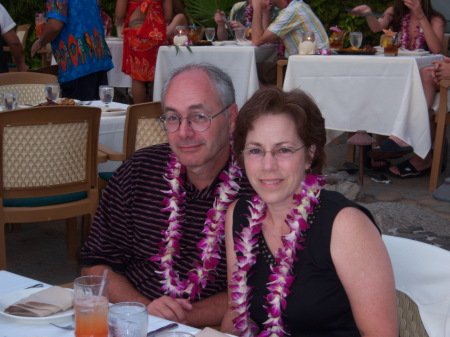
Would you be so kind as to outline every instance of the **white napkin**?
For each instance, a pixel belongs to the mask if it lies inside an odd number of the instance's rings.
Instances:
[[[217,330],[207,327],[206,327],[195,335],[197,337],[227,337],[229,336]]]
[[[58,312],[67,310],[73,306],[73,293],[66,289],[57,286],[53,286],[33,294],[16,302],[5,309],[5,313],[13,315],[31,317],[44,317]]]

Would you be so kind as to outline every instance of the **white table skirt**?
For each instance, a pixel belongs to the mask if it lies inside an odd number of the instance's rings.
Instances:
[[[159,48],[156,66],[153,96],[155,101],[161,100],[161,91],[165,80],[171,72],[173,70],[184,65],[195,63],[203,64],[208,63],[217,66],[228,74],[232,79],[236,94],[236,103],[240,107],[248,100],[259,87],[256,63],[275,61],[276,51],[275,45],[266,45],[258,47],[248,46],[234,46],[191,46],[192,54],[184,47],[180,47],[178,55],[175,46],[164,46]]]
[[[284,91],[299,88],[312,95],[322,112],[327,130],[338,130],[331,138],[343,132],[362,130],[382,135],[394,135],[405,141],[413,147],[416,154],[423,158],[427,155],[431,147],[431,141],[426,101],[420,77],[418,63],[422,66],[431,64],[431,60],[440,59],[441,55],[435,55],[420,57],[413,57],[355,56],[301,56],[297,55],[289,57],[284,84]]]
[[[55,337],[74,337],[74,332],[65,330],[52,326],[48,322],[34,323],[24,322],[0,315],[0,336],[5,337],[34,337],[38,336]],[[40,282],[35,280],[18,275],[7,271],[1,270],[0,273],[0,297],[9,293],[20,290]],[[148,331],[156,329],[170,323],[170,321],[150,315],[149,316]],[[175,331],[182,331],[194,334],[200,330],[198,329],[181,324]],[[56,322],[61,325],[73,323],[73,317],[68,317]],[[50,286],[46,284],[45,286]]]
[[[106,42],[110,50],[113,64],[114,64],[114,68],[107,72],[109,86],[110,85],[116,87],[131,87],[132,80],[130,76],[122,72],[123,44],[123,39],[115,38],[106,38]]]

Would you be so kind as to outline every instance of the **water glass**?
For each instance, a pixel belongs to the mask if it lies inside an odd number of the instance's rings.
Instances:
[[[358,48],[361,46],[362,42],[363,36],[362,32],[350,32],[349,37],[350,43],[352,47],[354,47]]]
[[[107,108],[112,101],[114,96],[114,87],[105,85],[103,85],[99,87],[99,95],[101,100],[105,105]]]
[[[207,27],[205,30],[205,34],[206,38],[209,42],[213,41],[215,36],[215,28],[213,27]]]
[[[384,56],[397,56],[398,54],[398,50],[399,46],[398,41],[398,37],[396,36],[392,36],[394,37],[386,37],[383,42],[384,48]]]
[[[3,95],[3,103],[6,110],[12,110],[17,108],[18,104],[18,100],[19,94],[16,92],[4,92]]]
[[[109,304],[108,299],[108,284],[106,280],[102,285],[102,277],[98,276],[86,276],[75,279],[74,284],[74,299],[75,321],[75,337],[82,337],[86,336],[97,337],[108,337],[108,320],[107,322]]]
[[[241,28],[234,28],[235,36],[236,41],[240,42],[245,40],[246,30],[245,28],[239,27]]]
[[[109,309],[108,319],[109,337],[145,337],[147,333],[148,321],[148,314],[146,310],[146,306],[144,304],[135,302],[123,302],[112,305]]]
[[[55,101],[59,98],[60,92],[60,88],[58,83],[51,83],[49,84],[45,84],[45,88],[44,88],[46,99],[50,101]]]

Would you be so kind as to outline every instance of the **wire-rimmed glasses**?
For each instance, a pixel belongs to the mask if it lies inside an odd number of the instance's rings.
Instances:
[[[269,150],[265,150],[259,147],[254,146],[250,147],[244,148],[242,152],[245,158],[252,160],[262,160],[269,151],[275,159],[288,159],[293,157],[295,153],[306,146],[305,144],[298,148],[287,146],[278,146],[273,149]]]
[[[210,116],[203,112],[191,113],[186,117],[181,117],[174,113],[168,113],[164,114],[157,119],[161,128],[165,131],[171,133],[176,132],[179,128],[183,119],[186,119],[188,124],[194,131],[199,132],[204,132],[210,127],[212,119],[218,116],[227,110],[231,105],[229,105],[214,115]]]

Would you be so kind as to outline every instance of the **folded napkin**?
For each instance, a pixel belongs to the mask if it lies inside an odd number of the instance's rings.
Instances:
[[[207,327],[205,328],[196,334],[195,333],[195,337],[228,337],[228,335],[221,332],[217,330]]]
[[[67,310],[73,306],[73,293],[66,289],[56,286],[54,286],[35,293],[34,293],[27,297],[22,299],[6,308],[5,313],[13,315],[31,317],[44,317],[58,312]]]

